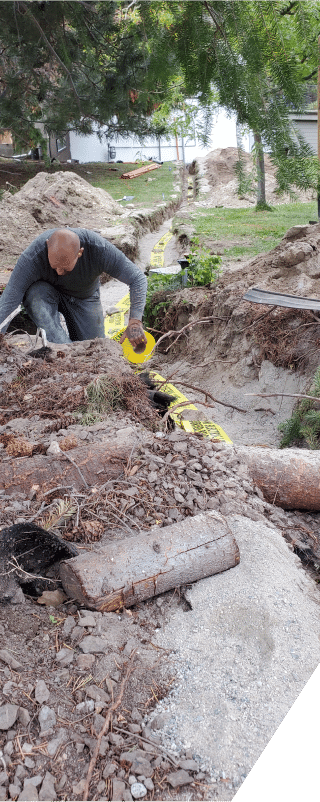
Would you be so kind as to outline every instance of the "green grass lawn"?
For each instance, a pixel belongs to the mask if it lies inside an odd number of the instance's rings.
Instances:
[[[122,174],[133,171],[151,163],[98,164],[81,165],[81,175],[90,183],[107,191],[114,199],[118,201],[125,196],[134,196],[133,200],[121,202],[122,207],[126,206],[128,202],[132,202],[136,207],[137,203],[142,207],[152,207],[160,203],[171,201],[173,195],[180,196],[180,177],[174,163],[166,162],[157,169],[141,175],[132,179],[121,179]],[[83,172],[86,167],[87,173]],[[78,168],[74,171],[80,172]]]
[[[190,222],[194,228],[201,244],[209,246],[214,250],[214,242],[221,243],[224,248],[224,258],[228,258],[240,256],[252,257],[260,253],[269,251],[277,245],[290,227],[299,224],[308,224],[310,220],[318,220],[317,201],[305,203],[291,203],[275,206],[272,211],[257,211],[253,208],[215,208],[197,211],[191,215],[188,221],[184,218],[183,222]],[[176,217],[176,222],[179,221],[179,212]]]
[[[104,188],[116,201],[125,196],[134,196],[133,202],[135,206],[147,208],[154,207],[159,203],[168,202],[172,199],[172,195],[179,197],[181,193],[180,186],[181,182],[179,173],[174,162],[166,162],[157,169],[132,179],[121,179],[122,174],[136,169],[145,165],[150,165],[150,162],[138,163],[96,163],[53,165],[46,167],[43,162],[16,162],[12,160],[2,160],[0,170],[0,195],[2,190],[9,189],[5,181],[10,180],[13,191],[19,190],[25,183],[39,172],[46,172],[53,174],[59,171],[75,172],[95,187]],[[121,205],[125,208],[129,201],[121,201]]]

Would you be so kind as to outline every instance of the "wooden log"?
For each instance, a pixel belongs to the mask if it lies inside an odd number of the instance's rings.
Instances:
[[[299,449],[287,449],[281,450],[265,448],[239,447],[235,451],[247,465],[251,477],[254,483],[259,487],[267,501],[285,509],[291,509],[315,511],[320,511],[320,454],[316,452]]]
[[[130,606],[171,589],[226,570],[237,565],[240,559],[238,546],[224,518],[215,511],[211,511],[155,531],[144,532],[137,536],[113,542],[96,552],[83,553],[78,556],[60,564],[60,574],[63,586],[67,594],[89,608],[101,611],[111,611]]]
[[[33,485],[39,485],[44,492],[58,484],[70,485],[78,489],[85,486],[81,473],[87,485],[102,484],[108,480],[118,478],[122,472],[135,442],[129,436],[127,441],[114,439],[105,441],[100,444],[92,444],[75,448],[70,451],[56,455],[37,455],[33,457],[23,457],[1,462],[0,467],[0,487],[11,493],[17,491],[30,492]],[[68,456],[74,461],[72,463]]]

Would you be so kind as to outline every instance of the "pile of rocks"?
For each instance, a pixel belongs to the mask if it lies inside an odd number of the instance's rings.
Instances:
[[[0,662],[4,679],[1,693],[0,722],[1,761],[4,768],[0,771],[0,799],[43,800],[58,798],[78,799],[82,797],[91,756],[112,700],[118,696],[120,679],[133,649],[137,650],[132,682],[136,689],[134,707],[132,700],[132,686],[127,688],[123,703],[113,721],[112,731],[102,736],[91,793],[96,792],[100,799],[128,800],[148,797],[162,798],[164,777],[172,788],[196,782],[198,787],[206,777],[190,751],[172,754],[161,746],[161,740],[155,731],[162,723],[159,716],[152,730],[143,723],[145,712],[150,709],[150,686],[158,694],[170,684],[165,655],[152,646],[152,635],[161,625],[172,600],[171,595],[162,597],[161,607],[153,602],[134,610],[134,614],[101,613],[84,610],[78,611],[74,604],[59,609],[59,619],[54,608],[37,611],[38,626],[34,625],[35,636],[30,640],[30,633],[16,637],[16,646],[20,645],[19,660],[13,658],[11,650],[0,649]],[[24,615],[34,616],[32,605],[27,601]],[[0,630],[5,637],[9,627],[4,618]],[[203,784],[201,799],[206,789]]]

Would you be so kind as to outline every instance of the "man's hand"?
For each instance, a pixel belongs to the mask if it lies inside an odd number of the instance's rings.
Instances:
[[[135,319],[130,319],[128,325],[126,329],[123,333],[120,339],[121,344],[125,338],[128,338],[135,352],[139,354],[143,353],[145,349],[147,344],[147,340],[143,330],[142,321]]]

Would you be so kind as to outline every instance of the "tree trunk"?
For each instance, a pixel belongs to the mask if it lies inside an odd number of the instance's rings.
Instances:
[[[296,449],[287,449],[283,450],[239,447],[237,453],[248,466],[249,473],[255,484],[259,487],[267,501],[285,509],[291,509],[315,511],[320,511],[320,457],[319,452],[315,452]]]
[[[265,172],[264,155],[262,142],[261,135],[255,132],[254,137],[256,158],[257,170],[257,206],[261,206],[266,205],[265,176]]]
[[[129,607],[145,599],[155,596],[175,587],[224,571],[237,565],[240,559],[238,546],[224,518],[217,512],[212,511],[155,531],[142,533],[138,536],[110,543],[107,547],[95,553],[87,552],[60,564],[60,574],[63,586],[67,594],[87,607],[101,611],[112,611],[125,607]]]
[[[73,449],[69,452],[49,456],[39,455],[32,457],[22,457],[0,464],[0,487],[11,493],[18,491],[29,493],[35,484],[44,492],[58,484],[71,485],[78,489],[85,486],[83,478],[90,487],[97,483],[101,484],[109,479],[118,478],[123,471],[124,465],[129,457],[135,440],[127,438],[125,443],[119,439],[115,438],[99,444],[87,445]],[[69,460],[68,455],[73,460],[74,464]]]

